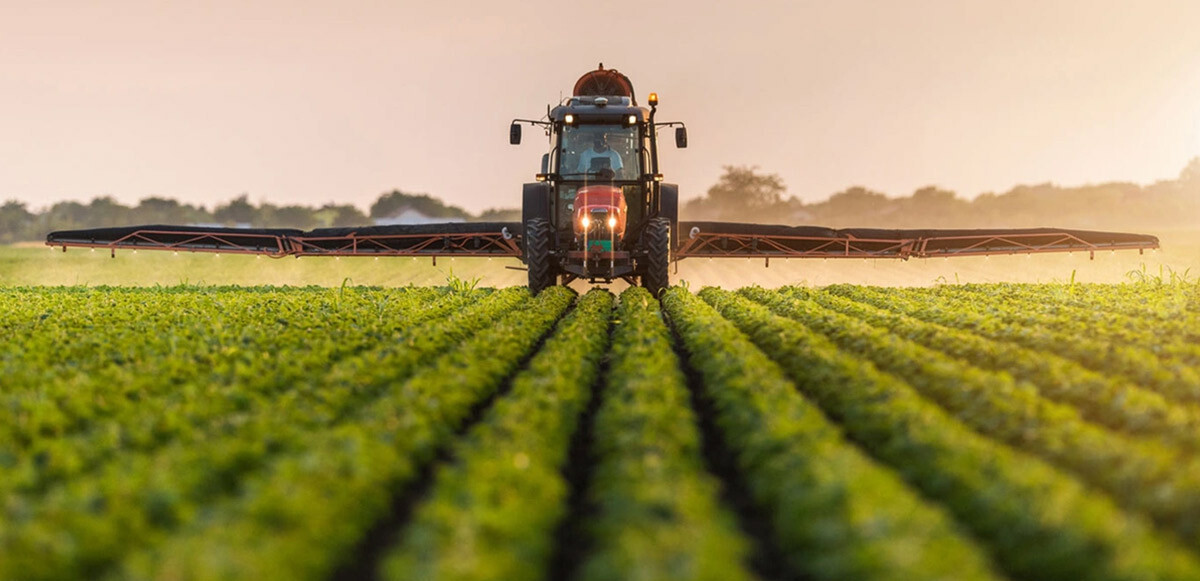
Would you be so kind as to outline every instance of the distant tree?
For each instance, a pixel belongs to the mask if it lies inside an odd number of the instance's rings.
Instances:
[[[278,206],[264,203],[258,207],[255,225],[265,227],[278,228],[312,229],[316,224],[314,208],[298,205]]]
[[[437,218],[459,218],[465,220],[471,218],[470,214],[461,208],[447,205],[441,200],[425,194],[408,194],[396,189],[380,196],[370,209],[370,217],[376,219],[393,217],[407,210],[414,210],[428,217]]]
[[[1200,157],[1193,157],[1180,173],[1179,180],[1182,184],[1200,186]]]
[[[925,206],[942,206],[954,204],[958,199],[953,191],[939,189],[935,186],[927,186],[916,190],[911,197],[911,201],[916,205]]]
[[[10,200],[0,207],[0,243],[10,243],[25,240],[32,236],[29,231],[32,227],[36,216],[28,210],[24,202]]]
[[[689,202],[686,208],[689,215],[694,218],[708,218],[738,221],[749,221],[777,219],[773,214],[783,205],[786,188],[781,178],[776,174],[759,174],[756,167],[748,166],[724,166],[725,173],[720,176],[717,183],[710,187],[703,198]]]
[[[1200,157],[1192,158],[1182,171],[1175,185],[1173,194],[1166,204],[1158,204],[1159,207],[1168,206],[1167,215],[1173,217],[1177,220],[1182,217],[1184,225],[1189,228],[1200,228]]]
[[[486,222],[502,222],[521,221],[523,211],[519,208],[495,208],[485,210],[473,221]]]
[[[99,225],[94,221],[88,206],[76,201],[67,201],[54,204],[45,212],[44,216],[48,231],[55,230],[84,228]]]
[[[737,166],[724,166],[725,172],[707,192],[708,198],[719,207],[728,210],[744,209],[754,213],[774,207],[782,201],[786,188],[778,174],[756,174],[757,167]]]
[[[992,200],[988,207],[982,209],[989,217],[989,227],[1038,227],[1047,225],[1046,218],[1058,215],[1060,218],[1054,226],[1065,227],[1070,224],[1064,223],[1062,219],[1063,214],[1057,199],[1063,192],[1062,188],[1048,182],[1034,185],[1019,185]]]
[[[248,200],[248,196],[244,194],[223,205],[217,206],[213,212],[213,217],[217,222],[228,225],[245,224],[252,224],[256,222],[257,214],[257,210]]]
[[[897,225],[908,227],[948,227],[954,224],[965,212],[968,202],[959,199],[953,191],[944,190],[931,185],[917,190],[910,197],[888,202],[898,205]]]
[[[370,219],[363,212],[353,205],[342,205],[326,204],[314,213],[314,217],[317,227],[342,227],[365,226],[370,224]]]
[[[828,200],[811,206],[816,223],[832,227],[885,227],[893,224],[887,219],[893,215],[897,208],[884,194],[859,186],[855,186],[832,195]]]
[[[102,196],[92,200],[87,209],[89,222],[101,227],[107,227],[123,225],[130,221],[130,208],[121,204],[109,196]]]
[[[133,221],[142,224],[187,224],[207,222],[212,221],[212,216],[205,209],[194,206],[183,204],[173,199],[158,197],[150,197],[142,200],[132,210]]]
[[[885,194],[867,189],[860,186],[855,186],[834,194],[824,203],[828,207],[849,214],[867,214],[877,212],[881,207],[886,206],[889,200]]]

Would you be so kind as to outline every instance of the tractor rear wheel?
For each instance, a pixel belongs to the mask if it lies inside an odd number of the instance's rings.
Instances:
[[[652,219],[647,226],[644,234],[645,246],[647,253],[646,267],[641,278],[642,286],[648,289],[653,296],[657,297],[669,287],[670,219],[660,217]]]
[[[528,274],[528,285],[531,292],[535,295],[545,288],[555,285],[555,277],[550,262],[550,247],[551,229],[548,221],[540,218],[530,219],[526,224],[524,233],[525,245],[525,257]]]

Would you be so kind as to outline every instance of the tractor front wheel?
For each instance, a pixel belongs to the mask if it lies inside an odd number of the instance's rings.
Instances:
[[[528,274],[528,285],[534,296],[544,289],[554,285],[555,277],[550,262],[550,240],[552,232],[548,220],[536,218],[528,221],[525,226],[525,257]]]
[[[644,234],[645,246],[647,252],[646,267],[641,278],[642,286],[648,289],[653,296],[657,297],[669,287],[670,222],[669,218],[653,218],[647,226]]]

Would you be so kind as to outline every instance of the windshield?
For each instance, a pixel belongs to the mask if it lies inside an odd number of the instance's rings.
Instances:
[[[628,180],[637,179],[640,172],[638,126],[606,125],[587,125],[571,126],[567,125],[563,130],[559,160],[559,174],[565,179],[606,179]]]

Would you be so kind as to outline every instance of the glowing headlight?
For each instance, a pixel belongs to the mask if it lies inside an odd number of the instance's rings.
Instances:
[[[583,216],[580,221],[581,225],[584,229],[586,229],[590,227],[591,221],[589,217],[585,216]]]
[[[566,114],[564,117],[564,123],[568,125],[572,125],[573,124],[575,119],[573,114]]]
[[[611,229],[616,227],[617,223],[617,218],[615,217],[609,217],[607,221],[608,227]]]

